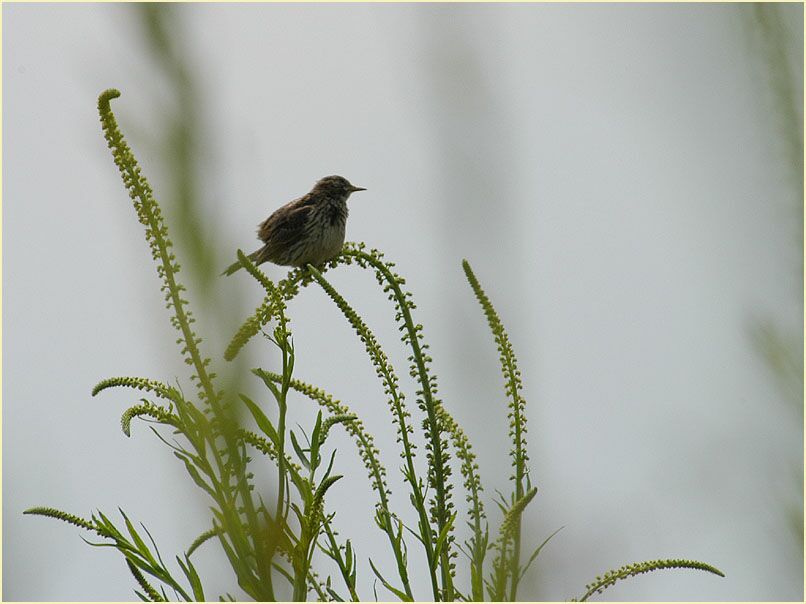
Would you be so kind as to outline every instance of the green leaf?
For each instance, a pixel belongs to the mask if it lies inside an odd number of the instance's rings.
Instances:
[[[201,581],[195,568],[189,558],[186,555],[184,563],[178,555],[176,559],[185,575],[189,581],[192,589],[194,600],[198,602],[206,601]]]
[[[157,562],[153,557],[148,547],[138,534],[133,525],[123,510],[119,508],[119,510],[124,519],[128,531],[134,542],[134,544],[138,552],[153,565],[156,566]]]
[[[452,530],[453,524],[458,514],[453,514],[444,525],[437,539],[434,550],[434,558],[432,562],[435,569],[439,563],[439,559],[441,555],[443,547],[450,532]]]
[[[322,481],[323,482],[329,477],[332,470],[335,458],[336,453],[335,449],[331,454],[328,466],[323,476]]]
[[[184,463],[188,473],[196,484],[214,498],[216,498],[216,494],[212,488],[203,480],[197,469],[186,456],[174,451],[174,455]]]
[[[523,579],[529,567],[539,554],[543,548],[555,535],[561,531],[565,527],[560,527],[548,536],[535,550],[530,557],[528,561],[522,568],[521,572],[519,576],[519,580]]]
[[[312,433],[310,441],[310,459],[311,465],[315,470],[319,465],[320,461],[319,459],[320,437],[322,426],[322,413],[320,409],[318,413]]]
[[[305,468],[310,469],[311,467],[311,462],[305,454],[304,449],[299,445],[298,440],[293,430],[288,432],[291,440],[292,445],[298,457]]]
[[[279,400],[283,398],[280,391],[272,380],[269,374],[260,368],[252,369],[252,373],[261,379],[269,390],[271,391],[275,399]]]
[[[394,587],[383,577],[375,566],[371,559],[369,559],[370,566],[373,572],[381,582],[388,591],[392,592],[396,596],[402,601],[410,602],[414,600],[404,592]]]
[[[256,422],[259,428],[270,440],[279,451],[279,437],[273,425],[257,404],[253,402],[247,395],[239,394],[241,400],[245,403]]]

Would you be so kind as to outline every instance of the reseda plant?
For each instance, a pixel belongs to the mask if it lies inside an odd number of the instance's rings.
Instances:
[[[414,322],[415,305],[403,279],[379,251],[348,242],[340,255],[322,266],[291,270],[285,278],[275,284],[239,250],[239,262],[265,290],[265,299],[234,335],[223,356],[231,361],[249,340],[261,333],[280,351],[280,370],[253,369],[277,407],[277,420],[270,419],[268,407],[243,394],[219,391],[209,357],[203,356],[179,275],[179,269],[158,204],[116,122],[109,103],[121,93],[107,89],[98,100],[104,135],[145,232],[178,341],[197,393],[195,402],[179,389],[151,379],[121,376],[104,380],[93,389],[93,396],[111,387],[127,387],[144,393],[144,398],[124,412],[120,424],[129,437],[133,418],[172,428],[173,440],[152,426],[152,431],[184,465],[192,481],[208,496],[211,512],[210,524],[175,562],[180,574],[166,564],[146,527],[138,528],[121,509],[124,530],[99,510],[88,519],[51,508],[30,508],[26,513],[57,518],[96,534],[102,540],[91,545],[115,547],[122,555],[137,585],[136,594],[143,601],[205,600],[205,590],[191,557],[205,542],[216,540],[226,555],[241,591],[257,601],[272,601],[290,595],[293,600],[359,600],[359,555],[351,539],[342,540],[336,529],[336,514],[326,508],[326,492],[345,477],[336,473],[336,450],[327,453],[327,437],[336,425],[349,433],[364,464],[376,498],[374,519],[395,562],[396,577],[383,576],[372,559],[364,587],[379,582],[390,594],[406,602],[422,596],[437,601],[516,601],[521,580],[552,535],[522,559],[521,526],[523,513],[538,492],[529,479],[526,433],[525,401],[516,357],[502,322],[467,261],[463,261],[464,272],[497,344],[504,381],[511,440],[511,493],[494,501],[502,515],[492,540],[476,458],[469,440],[440,398],[421,324]],[[402,461],[401,477],[418,523],[408,527],[393,508],[387,471],[379,460],[379,450],[357,413],[322,389],[294,377],[295,352],[286,306],[307,285],[317,284],[337,306],[363,344],[384,390]],[[353,266],[371,272],[391,302],[404,345],[410,350],[408,372],[418,385],[414,400],[421,421],[415,422],[395,370],[374,334],[341,293],[323,275],[339,266]],[[670,558],[628,565],[596,578],[578,599],[583,602],[621,579],[662,568],[691,568],[724,576],[710,564]],[[288,396],[292,390],[310,399],[321,408],[309,433],[288,428]],[[255,492],[253,450],[276,468],[277,484],[268,501]],[[409,558],[421,555],[428,573],[429,594],[414,594],[409,574]],[[331,560],[337,572],[332,576],[313,560],[317,550]],[[469,537],[462,545],[456,541],[459,516],[469,526]],[[457,564],[467,564],[469,584],[457,582]],[[250,430],[238,420],[241,409],[247,410],[254,425]],[[415,437],[421,430],[426,454],[418,455]],[[454,489],[459,485],[464,492],[464,503],[456,505]],[[230,592],[219,598],[235,600]]]

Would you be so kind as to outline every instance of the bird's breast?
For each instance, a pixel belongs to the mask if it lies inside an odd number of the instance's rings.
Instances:
[[[325,216],[325,221],[332,227],[336,227],[340,225],[343,229],[348,216],[348,210],[346,202],[335,202],[327,204],[323,209]]]
[[[345,238],[345,224],[341,222],[328,227],[323,230],[321,244],[323,261],[337,255],[341,250],[343,246]]]
[[[337,255],[341,250],[344,243],[348,211],[345,203],[329,203],[319,207],[309,221],[309,226],[307,230],[305,245],[308,251],[306,262],[317,264],[324,262]]]

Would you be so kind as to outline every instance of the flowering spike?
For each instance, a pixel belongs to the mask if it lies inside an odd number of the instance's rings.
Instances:
[[[609,571],[602,576],[597,576],[594,582],[586,586],[587,592],[578,599],[572,600],[583,602],[595,594],[600,593],[620,580],[641,574],[662,569],[693,569],[711,573],[721,577],[725,576],[723,572],[713,566],[697,561],[681,559],[662,559],[630,564],[623,566],[616,570]]]

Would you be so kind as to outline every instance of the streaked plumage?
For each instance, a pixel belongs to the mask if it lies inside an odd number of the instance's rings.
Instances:
[[[309,193],[282,206],[258,226],[258,237],[265,245],[248,256],[256,265],[268,261],[279,265],[301,267],[308,264],[319,265],[336,256],[341,250],[344,242],[346,223],[348,215],[347,200],[353,192],[366,189],[353,186],[343,177],[334,175],[321,178]],[[242,267],[237,261],[226,269],[223,274],[230,275]]]

